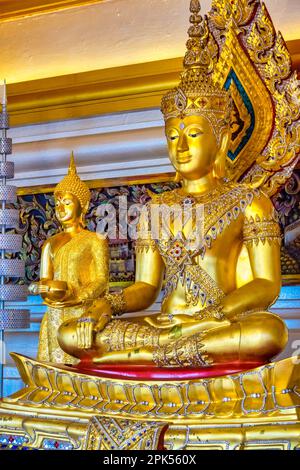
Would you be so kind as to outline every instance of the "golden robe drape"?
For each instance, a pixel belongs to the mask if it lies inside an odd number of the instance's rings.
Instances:
[[[54,280],[58,280],[65,281],[74,292],[75,296],[85,294],[86,299],[92,301],[107,292],[109,275],[108,270],[109,263],[107,242],[93,232],[83,231],[78,234],[59,249],[53,258],[53,264]],[[82,305],[77,307],[56,308],[52,307],[48,307],[41,324],[38,352],[38,359],[46,362],[65,363],[71,364],[77,362],[74,358],[65,353],[60,347],[57,340],[57,333],[59,328],[62,323],[70,319],[79,318],[86,311],[86,306]],[[103,292],[103,284],[106,285]]]

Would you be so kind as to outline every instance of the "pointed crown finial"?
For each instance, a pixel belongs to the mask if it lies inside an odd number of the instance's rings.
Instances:
[[[218,48],[216,43],[209,30],[207,18],[200,15],[201,8],[199,0],[191,0],[190,9],[191,14],[189,20],[191,25],[188,30],[188,34],[189,38],[186,44],[187,50],[184,60],[184,68],[196,67],[208,68],[208,72],[211,73],[218,53]]]
[[[80,203],[83,212],[87,211],[91,196],[90,191],[87,185],[80,178],[77,172],[74,155],[74,152],[72,151],[69,164],[68,173],[63,179],[56,187],[54,191],[54,196],[58,193],[68,192],[76,196]]]
[[[73,174],[77,175],[77,170],[75,162],[74,153],[74,151],[71,152],[69,167],[68,172],[68,174]]]
[[[165,119],[166,120],[173,117],[182,117],[186,115],[206,115],[214,125],[217,131],[229,120],[230,100],[228,94],[225,90],[217,88],[213,82],[213,70],[217,63],[219,51],[217,43],[210,29],[207,17],[200,15],[201,8],[199,0],[191,0],[190,5],[190,26],[188,32],[187,50],[183,61],[184,69],[181,75],[181,80],[178,87],[168,93],[163,97],[161,109]]]

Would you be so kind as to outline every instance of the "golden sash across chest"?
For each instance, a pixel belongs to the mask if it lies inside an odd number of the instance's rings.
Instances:
[[[218,237],[252,203],[254,196],[259,196],[260,192],[245,186],[230,183],[226,185],[220,185],[206,197],[200,197],[184,194],[181,188],[158,195],[153,195],[148,206],[149,220],[153,219],[155,211],[160,213],[158,236],[154,239],[150,231],[151,242],[149,246],[156,247],[163,258],[166,266],[166,274],[164,294],[164,303],[177,288],[179,282],[185,288],[186,305],[197,305],[200,298],[202,306],[210,306],[218,304],[225,294],[210,275],[195,261],[198,256],[204,257],[206,252]],[[184,228],[175,233],[170,233],[169,220],[174,228],[177,216],[182,216],[183,226],[185,221],[192,220],[195,228],[188,237],[184,232]],[[139,241],[145,248],[145,241]]]

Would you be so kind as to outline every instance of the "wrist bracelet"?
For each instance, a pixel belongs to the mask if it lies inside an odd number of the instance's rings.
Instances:
[[[77,321],[77,323],[96,323],[96,320],[92,318],[86,317],[82,318],[79,318]]]
[[[113,294],[114,293],[109,293],[105,295],[105,298],[109,303],[112,309],[113,316],[119,316],[124,313],[126,312],[126,302],[125,297],[123,289],[121,292]]]
[[[212,318],[214,318],[218,320],[222,320],[226,319],[226,317],[224,313],[222,312],[222,308],[221,308],[217,306],[212,306],[208,307],[198,313],[197,318],[201,320]]]

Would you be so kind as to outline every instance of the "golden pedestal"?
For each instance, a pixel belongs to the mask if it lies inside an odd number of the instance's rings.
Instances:
[[[16,354],[12,354],[26,387],[0,403],[0,441],[5,448],[35,448],[123,450],[164,448],[169,450],[186,449],[279,449],[300,449],[300,362],[295,357],[237,374],[214,378],[166,381],[123,380],[79,373],[71,367],[47,364]]]

